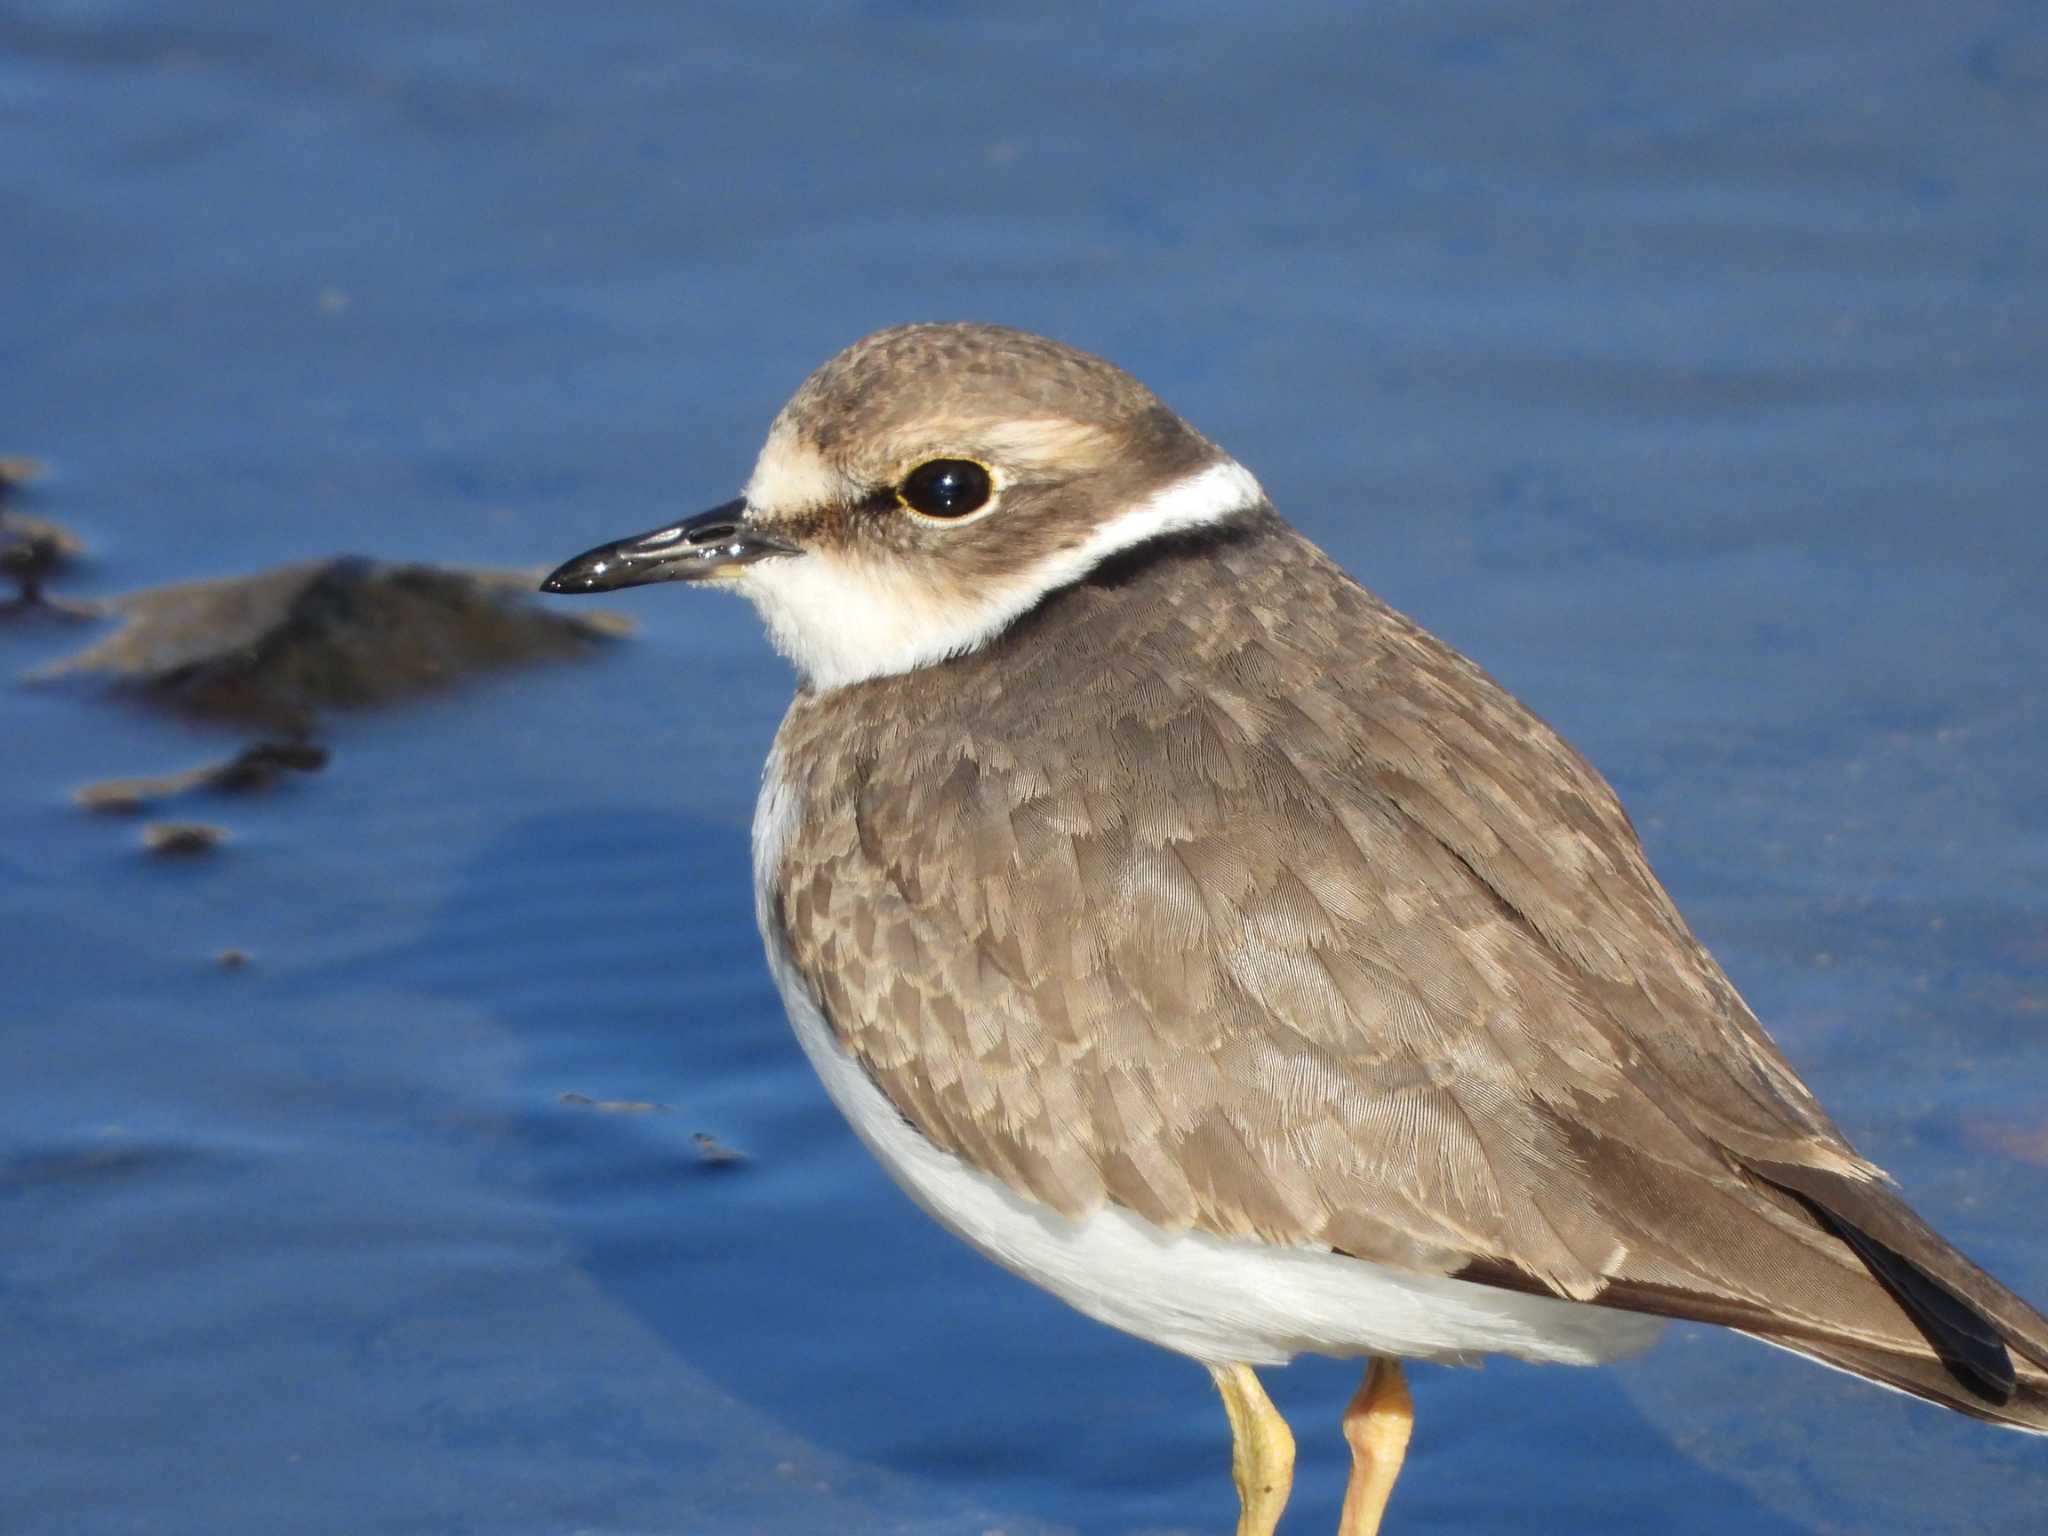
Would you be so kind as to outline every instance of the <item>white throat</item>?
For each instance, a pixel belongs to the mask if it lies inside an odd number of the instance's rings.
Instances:
[[[1259,504],[1265,496],[1254,476],[1227,457],[1172,483],[1097,528],[1084,542],[1053,554],[999,588],[968,601],[937,599],[930,591],[883,567],[815,553],[751,565],[732,583],[758,606],[774,642],[815,690],[827,691],[871,678],[897,674],[973,650],[988,642],[1052,591],[1076,581],[1115,554],[1169,534],[1213,524]]]

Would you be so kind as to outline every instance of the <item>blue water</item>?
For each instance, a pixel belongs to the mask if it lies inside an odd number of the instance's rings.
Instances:
[[[13,0],[0,6],[0,447],[52,462],[30,505],[92,541],[79,596],[331,553],[535,566],[732,495],[771,413],[809,366],[880,323],[971,316],[1044,329],[1121,360],[1254,469],[1286,512],[1371,584],[1496,670],[1617,782],[1677,898],[1848,1130],[1962,1246],[2038,1301],[2048,1291],[2048,102],[2048,10],[2038,4],[1053,6],[370,3],[341,6]],[[1226,1429],[1200,1370],[1079,1319],[954,1245],[895,1193],[839,1124],[788,1038],[752,936],[745,833],[758,766],[790,685],[741,605],[661,590],[621,598],[643,634],[600,655],[331,726],[332,766],[265,797],[180,806],[233,834],[212,859],[148,861],[131,824],[74,810],[75,785],[225,756],[241,740],[65,690],[0,688],[0,1530],[9,1533],[1146,1532],[1229,1529]],[[1417,1371],[1420,1423],[1395,1532],[2039,1532],[2048,1446],[1940,1414],[1708,1329],[1681,1328],[1647,1358],[1608,1370]],[[1306,1361],[1271,1381],[1302,1439],[1294,1531],[1334,1525],[1351,1367]],[[21,618],[0,628],[10,671],[60,655],[81,627]],[[714,1170],[692,1146],[701,1130],[748,1156]],[[666,1105],[609,1114],[561,1095]]]

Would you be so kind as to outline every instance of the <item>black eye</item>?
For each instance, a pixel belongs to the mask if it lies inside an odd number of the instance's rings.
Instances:
[[[986,504],[994,490],[988,470],[976,461],[958,459],[936,459],[922,464],[908,474],[897,488],[897,498],[905,507],[924,516],[941,519],[956,519],[975,512]]]

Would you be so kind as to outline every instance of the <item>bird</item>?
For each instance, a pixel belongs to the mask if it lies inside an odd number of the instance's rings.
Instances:
[[[1708,1321],[1994,1425],[2048,1434],[2048,1319],[1945,1242],[1841,1133],[1673,905],[1613,790],[1584,757],[1476,664],[1374,595],[1281,517],[1255,476],[1117,365],[1061,342],[995,324],[917,323],[871,333],[815,370],[773,420],[742,495],[697,516],[586,551],[547,576],[544,591],[574,595],[677,580],[750,598],[798,682],[765,764],[752,835],[757,917],[774,981],[804,1051],[853,1130],[918,1205],[974,1248],[1090,1316],[1206,1366],[1230,1424],[1239,1536],[1272,1536],[1293,1484],[1294,1437],[1255,1372],[1310,1352],[1367,1362],[1341,1423],[1351,1454],[1342,1536],[1378,1531],[1413,1429],[1404,1361],[1467,1363],[1487,1354],[1591,1366],[1646,1348],[1669,1319]]]

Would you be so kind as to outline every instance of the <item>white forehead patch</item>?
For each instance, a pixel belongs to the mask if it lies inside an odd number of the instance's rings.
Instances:
[[[858,488],[797,433],[787,421],[779,419],[771,429],[742,495],[752,510],[768,518],[795,514],[846,502],[857,497]]]
[[[1262,503],[1265,495],[1253,475],[1227,457],[1172,483],[1099,526],[1086,540],[971,596],[940,593],[911,568],[893,561],[839,552],[810,552],[790,558],[765,560],[736,571],[731,584],[756,603],[774,641],[812,687],[822,692],[875,677],[897,674],[979,648],[1054,590],[1075,582],[1115,553],[1173,533],[1212,524]]]

